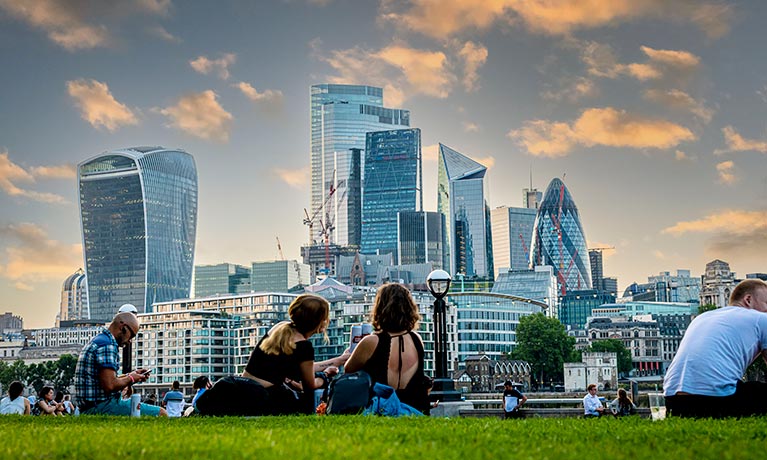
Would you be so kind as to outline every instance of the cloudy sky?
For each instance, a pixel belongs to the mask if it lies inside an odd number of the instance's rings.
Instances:
[[[740,275],[767,270],[767,52],[764,48],[767,1],[667,0],[416,0],[408,1],[302,0],[191,2],[164,0],[0,0],[0,218],[0,310],[23,315],[26,327],[48,327],[54,322],[62,279],[83,265],[74,166],[84,159],[110,149],[138,145],[180,147],[194,155],[198,167],[200,194],[196,263],[247,262],[278,258],[276,236],[280,238],[286,258],[297,258],[308,233],[301,220],[309,201],[309,85],[333,81],[384,86],[386,105],[411,109],[412,126],[422,128],[425,156],[425,206],[436,209],[436,144],[440,141],[488,166],[489,206],[519,206],[532,166],[534,186],[544,191],[551,178],[562,175],[577,203],[590,244],[616,247],[607,253],[605,273],[618,277],[620,288],[662,271],[684,268],[701,275],[706,262],[721,257]]]

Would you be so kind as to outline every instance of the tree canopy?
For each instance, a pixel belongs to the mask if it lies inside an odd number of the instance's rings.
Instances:
[[[542,312],[522,317],[516,330],[517,345],[511,354],[512,358],[526,361],[531,365],[533,376],[541,383],[553,380],[560,383],[563,379],[563,365],[573,354],[574,350],[575,338],[568,336],[564,327],[558,319],[547,317]]]
[[[77,358],[72,355],[66,354],[61,356],[59,360],[53,361],[48,361],[37,364],[26,365],[22,360],[18,360],[10,364],[0,361],[0,383],[4,389],[7,389],[9,384],[16,380],[20,381],[27,386],[31,386],[38,392],[44,385],[49,384],[57,389],[64,390],[73,385]]]
[[[626,348],[621,340],[617,339],[606,339],[592,342],[587,351],[592,352],[613,352],[617,353],[617,365],[619,374],[628,374],[632,368],[632,358],[630,350]]]

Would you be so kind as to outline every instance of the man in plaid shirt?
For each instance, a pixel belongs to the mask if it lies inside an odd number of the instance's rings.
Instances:
[[[119,377],[117,373],[120,367],[120,357],[119,348],[130,342],[139,331],[139,322],[135,313],[117,313],[110,325],[85,346],[79,357],[75,373],[75,384],[81,414],[130,415],[130,400],[121,399],[121,391],[137,383],[146,381],[150,370],[138,369]],[[146,404],[140,404],[141,416],[167,415],[163,408]]]

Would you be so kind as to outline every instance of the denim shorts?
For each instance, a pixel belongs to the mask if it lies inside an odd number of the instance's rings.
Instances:
[[[98,403],[94,406],[80,413],[86,415],[112,415],[129,416],[131,413],[131,403],[130,399],[124,399],[117,397]],[[147,404],[142,402],[140,405],[140,412],[141,416],[158,416],[160,412],[160,407],[158,406]]]

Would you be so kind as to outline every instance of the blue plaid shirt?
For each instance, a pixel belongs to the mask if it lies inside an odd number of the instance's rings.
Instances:
[[[92,403],[98,403],[119,396],[120,391],[114,391],[108,394],[101,386],[98,374],[101,369],[112,369],[118,372],[120,365],[120,355],[118,345],[113,335],[105,328],[82,350],[77,363],[75,374],[75,388],[81,404],[85,402]]]

